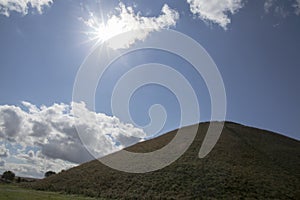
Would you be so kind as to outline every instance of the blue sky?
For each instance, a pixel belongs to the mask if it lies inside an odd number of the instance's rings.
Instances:
[[[71,110],[73,86],[79,68],[101,37],[94,33],[96,26],[106,22],[114,17],[125,21],[129,17],[134,16],[144,23],[130,22],[140,26],[146,26],[149,19],[154,33],[164,27],[181,32],[192,38],[204,47],[216,64],[223,78],[227,99],[227,108],[226,119],[247,125],[274,131],[299,140],[300,98],[300,81],[298,77],[300,73],[300,2],[296,0],[284,1],[268,0],[264,1],[224,0],[214,0],[209,3],[202,1],[140,1],[84,1],[76,0],[56,1],[46,0],[40,1],[32,0],[27,4],[13,4],[14,0],[6,0],[0,3],[0,92],[0,114],[5,117],[0,118],[0,172],[11,168],[21,175],[41,177],[46,169],[59,171],[90,159],[88,153],[74,141],[72,148],[60,148],[59,145],[73,135],[74,125]],[[101,156],[134,142],[145,134],[141,129],[124,125],[127,120],[117,116],[113,117],[110,105],[112,90],[118,79],[134,66],[141,64],[155,62],[171,66],[185,76],[190,82],[197,95],[201,111],[200,121],[210,121],[210,97],[206,86],[201,76],[197,75],[189,63],[175,55],[157,50],[142,50],[122,57],[111,65],[98,86],[96,94],[96,115],[103,125],[117,129],[108,129],[109,141],[106,150],[97,151]],[[135,92],[130,102],[130,111],[136,124],[143,126],[149,123],[148,109],[154,104],[164,105],[168,116],[165,126],[160,133],[179,127],[180,112],[176,98],[168,89],[155,85],[146,85]],[[40,131],[45,134],[27,140],[26,137],[31,137]],[[41,162],[45,163],[33,169],[31,163]],[[81,121],[83,127],[99,128]],[[81,155],[86,159],[77,159],[74,152]],[[120,132],[126,135],[127,140],[121,140]],[[82,112],[90,112],[80,104]],[[90,24],[91,20],[98,19],[98,23]],[[125,24],[125,28],[131,29],[132,24]],[[125,133],[133,130],[134,134],[129,136]],[[19,123],[20,129],[12,127]],[[144,39],[151,37],[152,31]],[[31,134],[24,133],[26,128]],[[57,134],[62,137],[57,140]]]

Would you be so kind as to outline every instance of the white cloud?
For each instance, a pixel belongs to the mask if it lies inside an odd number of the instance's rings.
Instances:
[[[209,1],[203,0],[186,0],[190,5],[190,10],[194,15],[207,22],[211,22],[215,23],[219,25],[225,29],[227,29],[227,25],[231,23],[230,15],[236,14],[236,12],[244,6],[244,0],[213,0]],[[289,10],[291,5],[290,2],[275,0],[264,0],[264,9],[266,13],[273,13],[277,15],[284,18],[288,17],[290,14]],[[292,5],[295,10],[295,14],[300,15],[300,0],[293,0],[296,2]]]
[[[2,14],[8,17],[12,11],[20,13],[23,15],[29,14],[28,13],[29,8],[35,9],[37,12],[41,14],[43,12],[43,8],[46,6],[50,6],[53,2],[53,0],[0,0],[0,14]]]
[[[100,22],[98,18],[97,19],[92,12],[89,19],[85,20],[81,18],[81,20],[92,30],[86,33],[90,35],[91,39],[99,40],[100,42],[107,41],[108,39],[120,34],[130,31],[135,31],[128,34],[123,34],[121,39],[117,41],[110,41],[109,46],[114,49],[123,48],[127,48],[133,44],[137,41],[143,41],[150,33],[154,31],[158,31],[164,28],[168,28],[176,25],[176,22],[179,18],[179,13],[171,8],[166,4],[162,7],[161,15],[154,17],[148,17],[142,16],[141,12],[135,13],[133,7],[126,7],[122,2],[116,9],[119,14],[109,16],[107,22]]]
[[[71,105],[63,104],[55,104],[49,107],[45,106],[38,107],[27,102],[23,102],[22,108],[16,106],[4,105],[0,106],[0,156],[5,162],[5,168],[11,167],[17,172],[31,176],[41,175],[50,168],[56,171],[81,163],[94,159],[86,149],[87,146],[94,157],[100,157],[121,149],[142,140],[147,135],[140,129],[136,128],[132,125],[123,123],[117,118],[108,116],[104,114],[90,111],[86,108],[84,103],[72,103]],[[80,116],[75,114],[74,109],[80,113]],[[8,143],[11,147],[5,146],[4,143]],[[79,138],[78,129],[81,134]],[[9,151],[10,147],[14,151]],[[0,166],[0,170],[4,168]]]
[[[190,5],[190,11],[201,19],[205,21],[210,21],[214,23],[218,24],[225,29],[226,29],[228,24],[231,23],[231,19],[229,18],[229,14],[235,14],[238,10],[242,8],[243,6],[242,0],[209,0],[211,1],[203,0],[187,0],[187,1]]]

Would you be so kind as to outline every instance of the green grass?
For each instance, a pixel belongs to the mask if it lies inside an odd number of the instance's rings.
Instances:
[[[76,195],[66,195],[58,193],[52,192],[39,191],[35,190],[27,189],[22,188],[15,185],[7,184],[0,184],[0,200],[94,200],[91,198],[83,197]]]

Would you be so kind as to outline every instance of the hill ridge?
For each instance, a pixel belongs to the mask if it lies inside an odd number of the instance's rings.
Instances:
[[[76,193],[104,198],[123,199],[141,198],[146,199],[226,199],[231,198],[235,199],[244,198],[274,199],[299,199],[300,195],[299,187],[300,183],[300,142],[296,140],[275,133],[230,122],[226,122],[222,133],[214,149],[203,159],[198,159],[198,153],[207,129],[210,122],[199,123],[197,135],[195,139],[183,156],[170,165],[160,170],[143,174],[133,174],[117,171],[106,166],[96,160],[91,161],[53,176],[28,185],[36,189],[59,191],[70,193]],[[134,152],[148,152],[163,147],[175,136],[176,129],[156,138],[136,144],[125,149]],[[188,131],[189,126],[181,128]]]

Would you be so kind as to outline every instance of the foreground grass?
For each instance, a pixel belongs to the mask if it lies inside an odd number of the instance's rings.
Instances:
[[[21,200],[19,199],[26,200],[94,200],[91,198],[83,197],[75,195],[66,195],[53,192],[38,191],[34,190],[26,189],[19,187],[15,185],[5,184],[0,184],[0,200]]]

